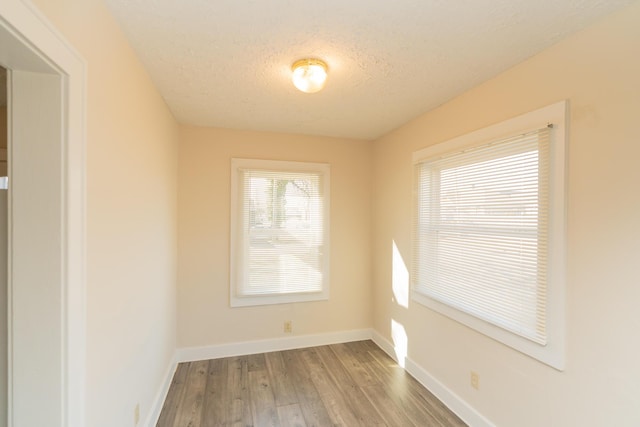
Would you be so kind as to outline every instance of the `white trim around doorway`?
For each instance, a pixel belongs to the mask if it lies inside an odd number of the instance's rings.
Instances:
[[[3,0],[0,4],[0,65],[12,69],[58,74],[62,81],[62,144],[61,149],[63,170],[61,188],[62,219],[60,233],[62,237],[62,289],[61,314],[62,332],[61,336],[62,362],[59,373],[62,380],[62,396],[61,420],[52,420],[51,426],[83,427],[85,422],[86,336],[85,301],[85,128],[86,64],[84,60],[64,38],[30,2],[18,0]],[[9,318],[9,334],[11,337],[11,322]]]

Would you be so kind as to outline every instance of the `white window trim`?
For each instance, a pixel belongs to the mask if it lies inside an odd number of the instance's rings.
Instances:
[[[549,239],[547,305],[547,345],[541,345],[435,300],[413,290],[412,295],[413,300],[523,353],[559,370],[563,370],[565,366],[565,300],[566,250],[566,201],[565,166],[567,130],[566,121],[568,101],[562,101],[551,105],[427,148],[414,152],[413,157],[413,165],[417,164],[426,159],[442,154],[476,146],[536,128],[544,127],[548,123],[554,124],[551,136],[550,175]]]
[[[325,163],[314,163],[270,160],[232,158],[231,163],[231,199],[230,240],[230,307],[239,307],[302,302],[325,300],[329,300],[330,267],[330,165]],[[295,293],[275,295],[243,296],[238,296],[236,292],[240,266],[238,258],[242,252],[242,245],[238,243],[243,236],[239,228],[242,224],[240,217],[240,201],[238,196],[240,183],[239,169],[249,169],[284,172],[315,172],[323,175],[323,217],[324,221],[323,238],[324,242],[323,259],[323,272],[322,291],[311,293]]]

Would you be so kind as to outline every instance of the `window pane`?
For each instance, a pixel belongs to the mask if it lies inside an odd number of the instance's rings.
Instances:
[[[418,165],[418,213],[415,269],[416,289],[434,299],[541,344],[546,342],[545,329],[547,202],[546,158],[548,154],[548,130],[544,129],[426,161]]]
[[[320,177],[316,175],[290,173],[286,175],[256,171],[244,173],[246,190],[245,206],[249,217],[247,235],[249,278],[242,291],[244,295],[280,293],[319,292],[322,288],[321,256],[323,242],[322,217],[322,203],[319,191]]]
[[[243,159],[232,159],[231,266],[230,300],[232,306],[241,306],[324,300],[329,297],[329,258],[328,249],[329,217],[329,164]]]

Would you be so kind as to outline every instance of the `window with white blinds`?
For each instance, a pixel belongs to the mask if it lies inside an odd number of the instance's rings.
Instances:
[[[550,273],[550,243],[557,245],[557,219],[552,221],[552,215],[563,215],[563,207],[557,208],[553,184],[558,185],[558,151],[552,151],[553,125],[543,125],[532,130],[515,132],[508,136],[469,145],[452,143],[449,150],[443,143],[434,150],[423,150],[419,159],[414,162],[415,213],[413,231],[412,289],[415,300],[436,308],[446,306],[447,310],[438,310],[474,328],[474,323],[488,324],[491,328],[481,327],[482,331],[500,329],[517,338],[508,338],[510,342],[527,340],[527,348],[548,346],[549,337],[550,286],[560,286]],[[555,297],[561,293],[555,288],[551,294]]]
[[[232,213],[231,306],[259,305],[327,299],[329,269],[328,258],[329,166],[325,164],[239,159],[232,159]]]
[[[456,308],[542,344],[546,343],[545,320],[546,285],[546,243],[547,239],[549,130],[547,127],[471,149],[452,153],[421,162],[416,167],[418,208],[416,225],[415,272],[415,290]]]

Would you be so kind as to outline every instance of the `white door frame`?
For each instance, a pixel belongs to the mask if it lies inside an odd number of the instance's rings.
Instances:
[[[62,220],[60,225],[62,274],[60,311],[62,315],[60,348],[62,352],[62,361],[59,371],[54,373],[61,379],[61,420],[51,420],[51,426],[85,427],[86,331],[85,308],[85,77],[85,61],[34,6],[20,0],[1,0],[0,5],[0,64],[9,69],[59,75],[61,79],[62,111],[61,121],[62,137],[55,139],[62,154],[62,173],[60,185]],[[13,283],[9,281],[9,346],[12,338],[11,288],[29,286],[29,283]],[[9,370],[9,412],[11,415],[11,374]],[[33,410],[37,410],[38,402],[34,402]],[[46,353],[47,349],[33,349]]]

